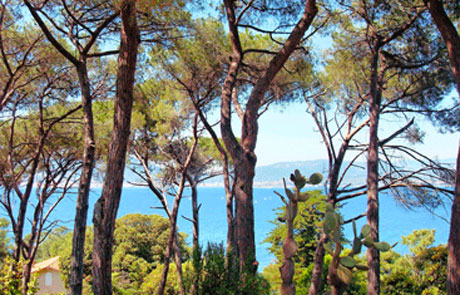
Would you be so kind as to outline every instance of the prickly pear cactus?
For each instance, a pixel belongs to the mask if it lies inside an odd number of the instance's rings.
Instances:
[[[352,248],[349,254],[341,256],[343,248],[342,231],[343,220],[340,215],[335,212],[333,206],[329,204],[326,207],[326,212],[323,223],[323,230],[330,240],[324,245],[324,249],[332,256],[332,261],[329,268],[328,277],[334,295],[340,295],[350,283],[353,277],[354,272],[368,269],[366,265],[359,265],[354,256],[360,254],[363,245],[367,247],[374,247],[383,252],[390,250],[391,246],[386,242],[375,242],[370,236],[370,228],[367,224],[362,227],[360,232],[358,235],[354,219],[352,223],[354,236],[352,244]]]
[[[283,264],[280,268],[280,272],[282,280],[281,291],[281,295],[295,295],[295,286],[293,282],[293,278],[295,269],[293,257],[295,256],[298,246],[294,239],[294,220],[297,215],[298,207],[298,202],[305,202],[311,197],[308,191],[300,192],[307,184],[319,184],[322,180],[322,175],[318,173],[314,173],[308,179],[297,170],[292,174],[290,176],[290,180],[295,184],[292,190],[287,188],[285,180],[283,179],[284,188],[287,199],[279,193],[275,192],[281,199],[285,205],[285,210],[286,214],[283,219],[286,221],[288,229],[287,235],[282,247],[284,256]]]

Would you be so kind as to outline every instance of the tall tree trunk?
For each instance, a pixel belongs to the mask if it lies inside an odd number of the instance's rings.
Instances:
[[[425,2],[428,6],[431,16],[442,36],[447,48],[450,60],[451,67],[456,81],[458,94],[460,95],[460,37],[455,27],[452,22],[449,18],[444,9],[442,2],[439,0],[425,0]]]
[[[379,241],[379,210],[378,187],[378,150],[379,146],[378,139],[378,128],[381,99],[381,92],[378,82],[378,75],[379,49],[374,49],[372,56],[370,84],[370,97],[369,106],[370,112],[369,135],[369,145],[367,167],[367,221],[371,229],[370,235],[374,241]],[[379,251],[374,247],[370,247],[367,251],[368,258],[367,291],[367,295],[376,295],[380,294],[380,258]]]
[[[453,295],[460,294],[460,144],[459,146],[456,166],[455,189],[455,194],[452,206],[450,226],[450,230],[448,242],[448,272],[447,287],[448,295]]]
[[[70,275],[69,279],[70,283],[70,290],[72,295],[81,295],[83,284],[83,263],[87,217],[89,193],[95,159],[95,147],[94,130],[92,106],[92,98],[90,90],[90,86],[86,64],[84,61],[77,70],[82,96],[82,103],[84,122],[84,145],[83,162],[79,184],[76,211],[74,225],[72,248],[71,258]]]
[[[299,44],[306,31],[310,26],[318,11],[315,0],[306,0],[303,15],[286,40],[282,48],[270,61],[265,71],[255,84],[247,102],[242,124],[241,143],[236,139],[231,126],[231,108],[232,96],[243,54],[238,31],[238,19],[235,14],[235,1],[224,0],[228,23],[230,39],[232,44],[232,54],[229,69],[222,88],[221,105],[221,131],[223,141],[233,160],[235,168],[235,210],[237,250],[240,261],[241,272],[246,264],[251,267],[248,271],[254,272],[258,269],[255,257],[253,196],[252,190],[256,161],[255,149],[258,132],[258,112],[270,84]]]
[[[118,58],[117,89],[114,107],[114,125],[107,160],[107,167],[101,196],[95,204],[93,221],[94,225],[93,266],[93,290],[95,295],[112,295],[112,256],[113,234],[117,212],[120,200],[123,182],[123,178],[130,128],[137,55],[140,37],[136,17],[136,1],[132,0],[120,1],[121,31],[120,53]]]
[[[457,157],[457,162],[455,182],[455,194],[452,206],[450,229],[448,244],[448,266],[447,295],[453,295],[460,294],[460,145]],[[431,16],[442,36],[446,45],[448,52],[451,66],[457,85],[457,91],[460,97],[460,37],[455,27],[449,18],[444,9],[442,2],[438,0],[427,0],[424,2],[428,5]]]

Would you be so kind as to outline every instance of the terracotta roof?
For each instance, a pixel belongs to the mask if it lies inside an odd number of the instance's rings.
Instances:
[[[32,269],[32,273],[37,272],[44,270],[53,270],[58,271],[60,270],[59,265],[59,256],[57,256],[33,265]]]

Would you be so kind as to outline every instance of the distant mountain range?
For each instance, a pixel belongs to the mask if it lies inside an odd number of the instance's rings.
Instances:
[[[316,172],[326,175],[328,168],[328,160],[312,160],[310,161],[304,161],[282,162],[264,166],[260,166],[256,168],[256,173],[254,183],[254,187],[282,187],[282,179],[284,178],[288,181],[291,173],[293,173],[295,169],[298,169],[301,173],[307,177]],[[362,162],[358,162],[349,169],[343,183],[346,184],[356,185],[365,183],[366,173],[366,163]],[[221,177],[217,177],[209,180],[204,184],[207,186],[221,186],[223,185]],[[418,166],[414,161],[406,161],[404,164],[407,169],[411,168],[414,169]],[[441,162],[451,164],[455,163],[455,159],[448,159]],[[349,162],[344,162],[343,167],[346,168]]]
[[[304,175],[308,177],[312,174],[318,172],[324,175],[327,173],[328,167],[328,160],[313,160],[309,161],[281,162],[269,165],[256,167],[256,173],[254,181],[254,187],[282,187],[282,179],[285,178],[289,182],[290,174],[294,172],[296,168]],[[346,180],[353,180],[357,181],[362,180],[366,173],[364,167],[355,166],[350,169]],[[222,179],[218,177],[209,180],[204,184],[207,186],[222,186]]]
[[[254,187],[282,187],[282,179],[285,178],[288,183],[291,172],[292,174],[296,168],[304,175],[309,176],[313,173],[318,172],[323,174],[327,171],[328,165],[327,160],[314,160],[312,161],[305,161],[283,162],[273,164],[264,166],[260,166],[256,168],[256,174],[254,182]]]
[[[312,174],[318,172],[326,176],[328,169],[328,160],[313,160],[311,161],[282,162],[256,168],[256,174],[254,184],[255,187],[282,187],[282,180],[284,177],[288,183],[291,172],[292,173],[297,169],[304,175],[308,177]],[[352,167],[349,172],[349,179],[361,179],[365,174],[364,166],[360,167]]]
[[[328,171],[328,161],[324,159],[320,160],[298,161],[273,163],[275,164],[256,167],[256,173],[254,181],[254,187],[282,187],[283,182],[282,181],[284,177],[290,187],[289,180],[290,175],[296,168],[304,175],[308,177],[312,174],[317,172],[321,173],[325,176]],[[354,166],[350,167],[344,180],[341,184],[345,185],[361,185],[365,183],[366,175],[366,162],[357,162]],[[222,177],[218,176],[208,180],[202,184],[203,186],[222,187],[223,183]],[[125,181],[130,182],[137,182],[140,178],[128,169],[125,170]],[[404,161],[403,166],[407,169],[416,169],[420,166],[414,161]],[[440,161],[446,165],[451,165],[452,169],[454,167],[455,159],[447,159]],[[350,163],[346,161],[343,164],[343,170]]]

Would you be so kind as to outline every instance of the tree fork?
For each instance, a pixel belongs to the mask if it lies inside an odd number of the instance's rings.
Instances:
[[[241,144],[237,141],[231,127],[231,108],[232,96],[243,54],[238,31],[238,22],[242,15],[235,16],[235,1],[224,0],[225,9],[227,14],[230,38],[232,45],[232,53],[230,66],[222,88],[221,107],[221,132],[224,143],[232,158],[236,168],[235,179],[235,202],[236,238],[242,274],[245,265],[253,265],[251,272],[257,271],[257,263],[255,259],[254,224],[253,195],[252,196],[253,181],[256,162],[255,148],[258,134],[258,112],[264,97],[269,86],[277,74],[283,67],[290,56],[298,46],[307,30],[310,26],[318,11],[315,0],[306,0],[303,15],[291,32],[280,51],[271,59],[266,70],[256,82],[247,102],[243,118]],[[245,8],[242,13],[246,12]]]

